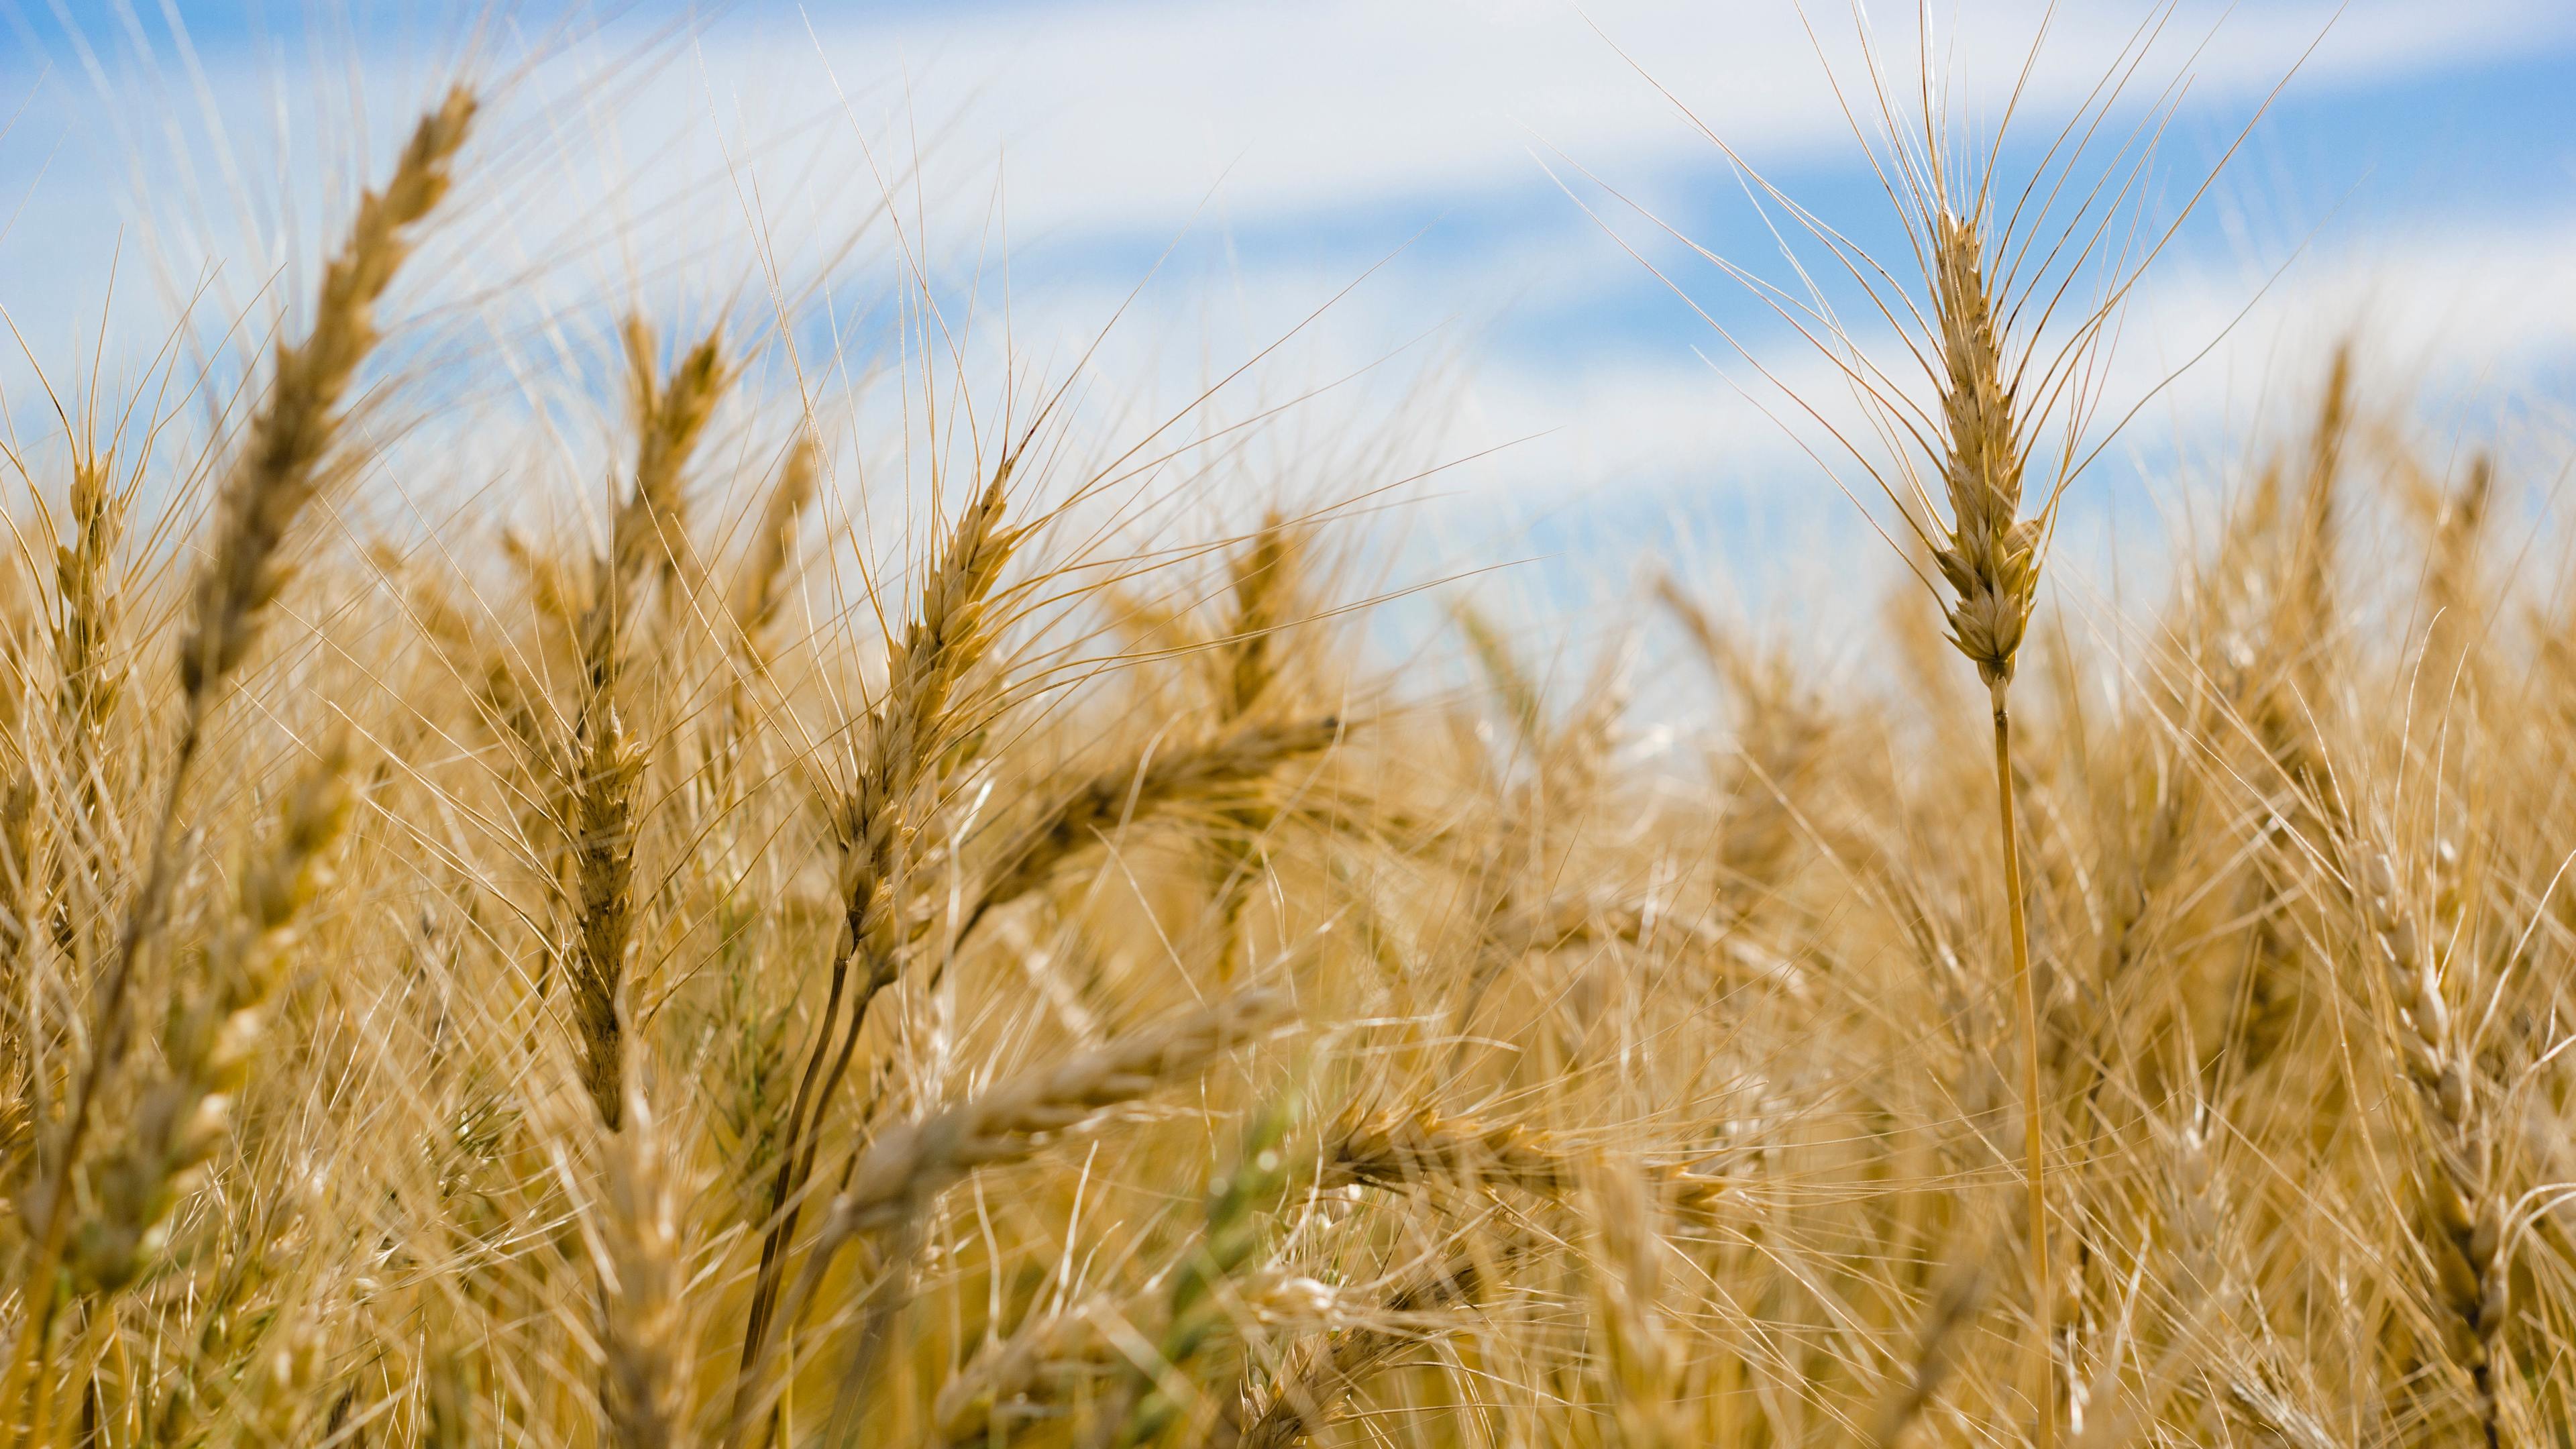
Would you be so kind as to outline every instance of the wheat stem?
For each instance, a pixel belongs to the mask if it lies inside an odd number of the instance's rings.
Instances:
[[[2033,1307],[2040,1350],[2036,1443],[2044,1449],[2054,1440],[2054,1289],[2049,1270],[2046,1182],[2046,1153],[2036,989],[2031,968],[2011,762],[2011,735],[2006,681],[1998,678],[1990,683],[1995,761],[2023,1091],[2025,1171],[2028,1205],[2027,1256],[2034,1296]]]

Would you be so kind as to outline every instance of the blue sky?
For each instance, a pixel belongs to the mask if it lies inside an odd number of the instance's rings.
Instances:
[[[1394,435],[1385,449],[1318,448],[1387,468],[1477,458],[1440,476],[1434,530],[1507,551],[1617,554],[1690,534],[1755,576],[1766,560],[1854,520],[1748,365],[1608,233],[1640,246],[1795,389],[1831,376],[1747,294],[1601,190],[1611,186],[1715,252],[1779,278],[1780,255],[1723,158],[1641,68],[1800,202],[1880,245],[1892,238],[1818,54],[1855,79],[1842,1],[1785,2],[1422,0],[1274,5],[1163,3],[729,4],[685,18],[668,8],[461,10],[435,5],[0,0],[0,113],[20,112],[0,151],[0,300],[49,369],[87,353],[105,299],[103,255],[124,248],[114,349],[142,347],[218,261],[224,290],[298,262],[321,211],[394,143],[402,117],[460,57],[513,80],[476,256],[574,254],[541,281],[555,306],[634,295],[757,300],[761,245],[831,298],[798,325],[852,352],[899,275],[870,217],[914,157],[923,181],[894,188],[947,288],[995,296],[1006,255],[1011,342],[1026,366],[1066,367],[1149,270],[1159,270],[1102,354],[1100,387],[1148,418],[1377,268],[1234,393],[1243,408],[1346,374],[1312,424],[1331,438]],[[2433,430],[2551,432],[2576,384],[2576,11],[2559,0],[2358,0],[2345,5],[2179,4],[2141,75],[2195,77],[2167,135],[2145,214],[2162,220],[2284,75],[2296,74],[2134,299],[2108,387],[2140,394],[2215,340],[2210,355],[2141,414],[2128,441],[2154,458],[2275,427],[2335,336],[2358,333],[2388,394],[2420,397]],[[1932,8],[1959,115],[1987,125],[2044,7],[2019,0]],[[2055,117],[2147,7],[2085,0],[2057,14],[2031,114]],[[1876,9],[1881,52],[1910,65],[1913,8]],[[14,418],[27,401],[24,371],[0,364]]]

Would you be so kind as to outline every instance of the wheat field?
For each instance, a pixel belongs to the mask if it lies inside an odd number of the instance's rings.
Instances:
[[[36,359],[57,387],[10,441],[0,674],[0,1427],[25,1445],[1610,1445],[2569,1445],[2576,1430],[2575,1008],[2576,616],[2518,481],[2480,450],[2428,437],[2364,350],[2313,369],[2296,416],[2238,436],[2216,525],[2172,550],[2153,606],[2115,615],[2043,586],[2125,291],[2154,246],[2062,222],[2076,272],[2018,271],[2037,231],[1934,124],[1890,150],[1907,250],[1845,267],[1899,322],[1892,353],[1807,315],[1899,447],[1869,456],[1890,584],[1871,669],[1827,671],[1681,560],[1642,560],[1609,645],[1576,651],[1436,580],[1382,577],[1361,509],[1255,477],[1242,523],[1182,537],[1155,499],[1208,485],[1164,428],[1094,447],[1061,375],[977,380],[942,356],[938,299],[915,296],[898,437],[855,437],[758,323],[636,315],[583,344],[615,464],[542,509],[378,532],[356,500],[487,427],[451,349],[399,347],[486,158],[490,83],[468,79],[385,156],[239,386],[185,385],[202,430],[165,396],[98,396],[74,359]],[[1634,751],[1638,672],[1668,666],[1695,681],[1663,751]],[[1445,608],[1430,657],[1390,658],[1369,625],[1390,594]],[[2108,279],[2044,326],[2021,307],[2066,275]],[[518,496],[555,486],[533,438]]]

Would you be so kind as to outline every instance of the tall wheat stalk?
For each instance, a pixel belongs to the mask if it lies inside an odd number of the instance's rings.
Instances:
[[[1273,992],[1246,992],[1002,1082],[975,1099],[883,1131],[852,1159],[795,1283],[778,1302],[777,1320],[796,1323],[843,1249],[866,1236],[913,1231],[931,1200],[971,1171],[1023,1158],[1050,1138],[1091,1120],[1108,1107],[1137,1098],[1200,1070],[1221,1054],[1282,1023],[1290,1015],[1286,1002]],[[777,1350],[775,1334],[743,1368],[728,1444],[742,1445],[776,1396],[766,1371]],[[852,1368],[862,1378],[871,1366],[912,1265],[899,1254],[889,1254]]]
[[[135,960],[162,923],[177,876],[180,808],[221,684],[248,655],[289,573],[282,553],[288,534],[331,477],[329,464],[345,423],[344,400],[355,373],[378,342],[374,310],[410,249],[408,234],[449,191],[452,162],[464,143],[477,107],[473,95],[460,85],[418,122],[385,189],[362,196],[349,236],[326,270],[312,327],[301,343],[281,343],[264,401],[250,423],[248,440],[219,487],[214,538],[192,590],[192,617],[177,654],[181,712],[154,843],[102,986],[89,1062],[79,1078],[31,1211],[37,1248],[21,1287],[25,1312],[0,1390],[0,1404],[16,1403],[21,1374],[44,1358],[58,1303],[55,1280],[71,1218],[72,1188],[106,1077],[124,1052]],[[43,1443],[51,1374],[40,1374],[26,1438]]]
[[[1927,16],[1918,37],[1919,97],[1899,99],[1859,11],[1854,11],[1869,78],[1862,96],[1834,86],[1883,191],[1903,222],[1921,290],[1761,176],[1710,130],[1701,128],[1749,178],[1756,194],[1830,255],[1829,265],[1797,265],[1799,296],[1703,248],[1694,249],[1798,331],[1834,367],[1868,416],[1866,429],[1847,431],[1794,391],[1790,400],[1824,427],[1898,513],[1898,530],[1878,529],[1940,601],[1951,644],[1975,665],[1989,701],[2024,1119],[2026,1254],[2036,1335],[2033,1407],[2040,1449],[2057,1433],[2055,1293],[2049,1258],[2046,1098],[2017,809],[2010,688],[2061,499],[2126,421],[2097,429],[2106,351],[2130,292],[2246,136],[2241,132],[2165,228],[2150,231],[2136,207],[2180,85],[2151,101],[2124,138],[2096,145],[2159,34],[2161,16],[2139,25],[2106,74],[2054,136],[2018,195],[1996,190],[1998,164],[2047,35],[2036,38],[1982,159],[1962,154],[1936,71]],[[1904,361],[1883,363],[1846,327],[1827,283],[1855,288],[1864,312],[1896,330]],[[2049,473],[2041,506],[2024,516],[2024,490],[2036,457]],[[1915,370],[1937,399],[1927,408],[1900,377]],[[1920,547],[1942,577],[1936,586],[1901,539]],[[1878,142],[1861,129],[1866,114],[1885,128]]]
[[[582,688],[570,751],[545,755],[571,772],[557,783],[569,807],[576,923],[568,970],[584,1087],[604,1124],[615,1131],[622,1121],[626,967],[634,931],[636,791],[649,762],[647,747],[633,738],[618,695],[632,664],[626,642],[637,601],[657,563],[668,587],[689,552],[681,489],[684,473],[728,380],[720,331],[709,332],[663,380],[657,373],[652,332],[638,319],[625,326],[638,452],[631,492],[614,516],[609,552],[594,568],[593,595],[577,626]]]
[[[851,1063],[873,999],[893,982],[901,966],[898,889],[915,827],[912,813],[954,736],[949,701],[993,641],[996,624],[995,593],[1023,534],[1004,523],[1015,456],[1005,456],[976,500],[959,516],[923,577],[917,608],[891,650],[882,700],[874,714],[857,724],[853,779],[832,808],[831,828],[839,856],[837,893],[843,918],[829,972],[826,998],[788,1116],[778,1174],[774,1180],[741,1359],[745,1388],[767,1345],[802,1202],[820,1147],[821,1120]]]

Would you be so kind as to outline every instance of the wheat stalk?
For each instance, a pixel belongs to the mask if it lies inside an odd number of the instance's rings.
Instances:
[[[2476,1420],[2490,1449],[2501,1443],[2501,1405],[2497,1360],[2512,1307],[2508,1207],[2496,1180],[2495,1145],[2475,1066],[2444,994],[2439,964],[2425,951],[2415,922],[2402,905],[2396,873],[2385,853],[2371,852],[2362,863],[2360,900],[2395,1003],[2396,1060],[2421,1103],[2429,1158],[2417,1178],[2433,1231],[2429,1245],[2439,1303],[2450,1315],[2445,1348],[2471,1379]]]
[[[0,1403],[13,1403],[23,1368],[44,1354],[54,1315],[54,1275],[63,1250],[71,1191],[106,1074],[123,1053],[135,959],[162,922],[177,875],[177,818],[218,687],[248,654],[288,572],[281,553],[288,534],[329,478],[326,466],[343,430],[345,393],[377,341],[374,310],[410,249],[408,233],[442,201],[476,110],[474,95],[458,86],[417,124],[385,189],[363,195],[345,245],[326,267],[314,323],[301,343],[280,343],[264,399],[218,491],[214,537],[193,585],[190,622],[177,650],[180,718],[155,839],[100,993],[90,1059],[73,1094],[33,1218],[39,1223],[21,1302],[41,1305],[19,1332],[0,1389]],[[40,1375],[30,1438],[41,1441],[50,1376]]]
[[[852,1162],[843,1187],[832,1198],[797,1281],[781,1296],[777,1321],[796,1323],[842,1249],[862,1237],[910,1226],[937,1195],[974,1170],[1020,1160],[1054,1137],[1087,1123],[1112,1106],[1146,1095],[1166,1083],[1195,1073],[1223,1053],[1281,1023],[1289,1013],[1283,997],[1253,990],[1005,1082],[968,1102],[881,1132]],[[739,1444],[764,1408],[755,1392],[737,1395],[731,1442]],[[762,1379],[774,1341],[744,1369],[746,1386]]]
[[[2003,326],[1988,285],[1986,248],[1980,224],[1943,206],[1930,215],[1930,257],[1940,358],[1941,479],[1950,509],[1947,524],[1934,541],[1934,559],[1953,596],[1947,610],[1951,643],[1975,665],[1988,690],[2022,1081],[2028,1264],[2038,1342],[2038,1443],[2044,1449],[2054,1440],[2054,1282],[2049,1268],[2045,1122],[2037,997],[2031,965],[2013,772],[2009,687],[2036,592],[2046,517],[2020,517],[2028,451],[2004,357]]]
[[[617,1130],[624,1100],[624,979],[634,926],[633,889],[637,785],[650,762],[647,748],[632,739],[617,697],[630,665],[624,643],[633,603],[655,558],[670,561],[686,552],[686,525],[680,498],[681,478],[728,379],[719,334],[711,332],[679,363],[667,381],[656,381],[650,329],[630,318],[626,331],[639,440],[632,492],[615,517],[610,547],[579,629],[583,690],[569,752],[545,751],[547,761],[573,768],[558,784],[571,809],[568,821],[574,881],[575,936],[569,969],[583,1083],[605,1125]]]
[[[892,982],[900,966],[896,890],[913,826],[910,812],[947,746],[949,699],[992,642],[995,593],[1022,535],[1003,523],[1014,459],[1005,457],[976,501],[961,514],[925,577],[916,610],[891,652],[884,691],[876,714],[858,725],[855,778],[832,807],[831,827],[839,853],[836,894],[844,918],[828,974],[827,994],[789,1112],[779,1172],[775,1179],[741,1360],[746,1375],[761,1355],[784,1274],[784,1251],[796,1231],[802,1186],[809,1180],[820,1144],[821,1115],[848,1069],[874,997]],[[853,963],[866,967],[852,990]]]

